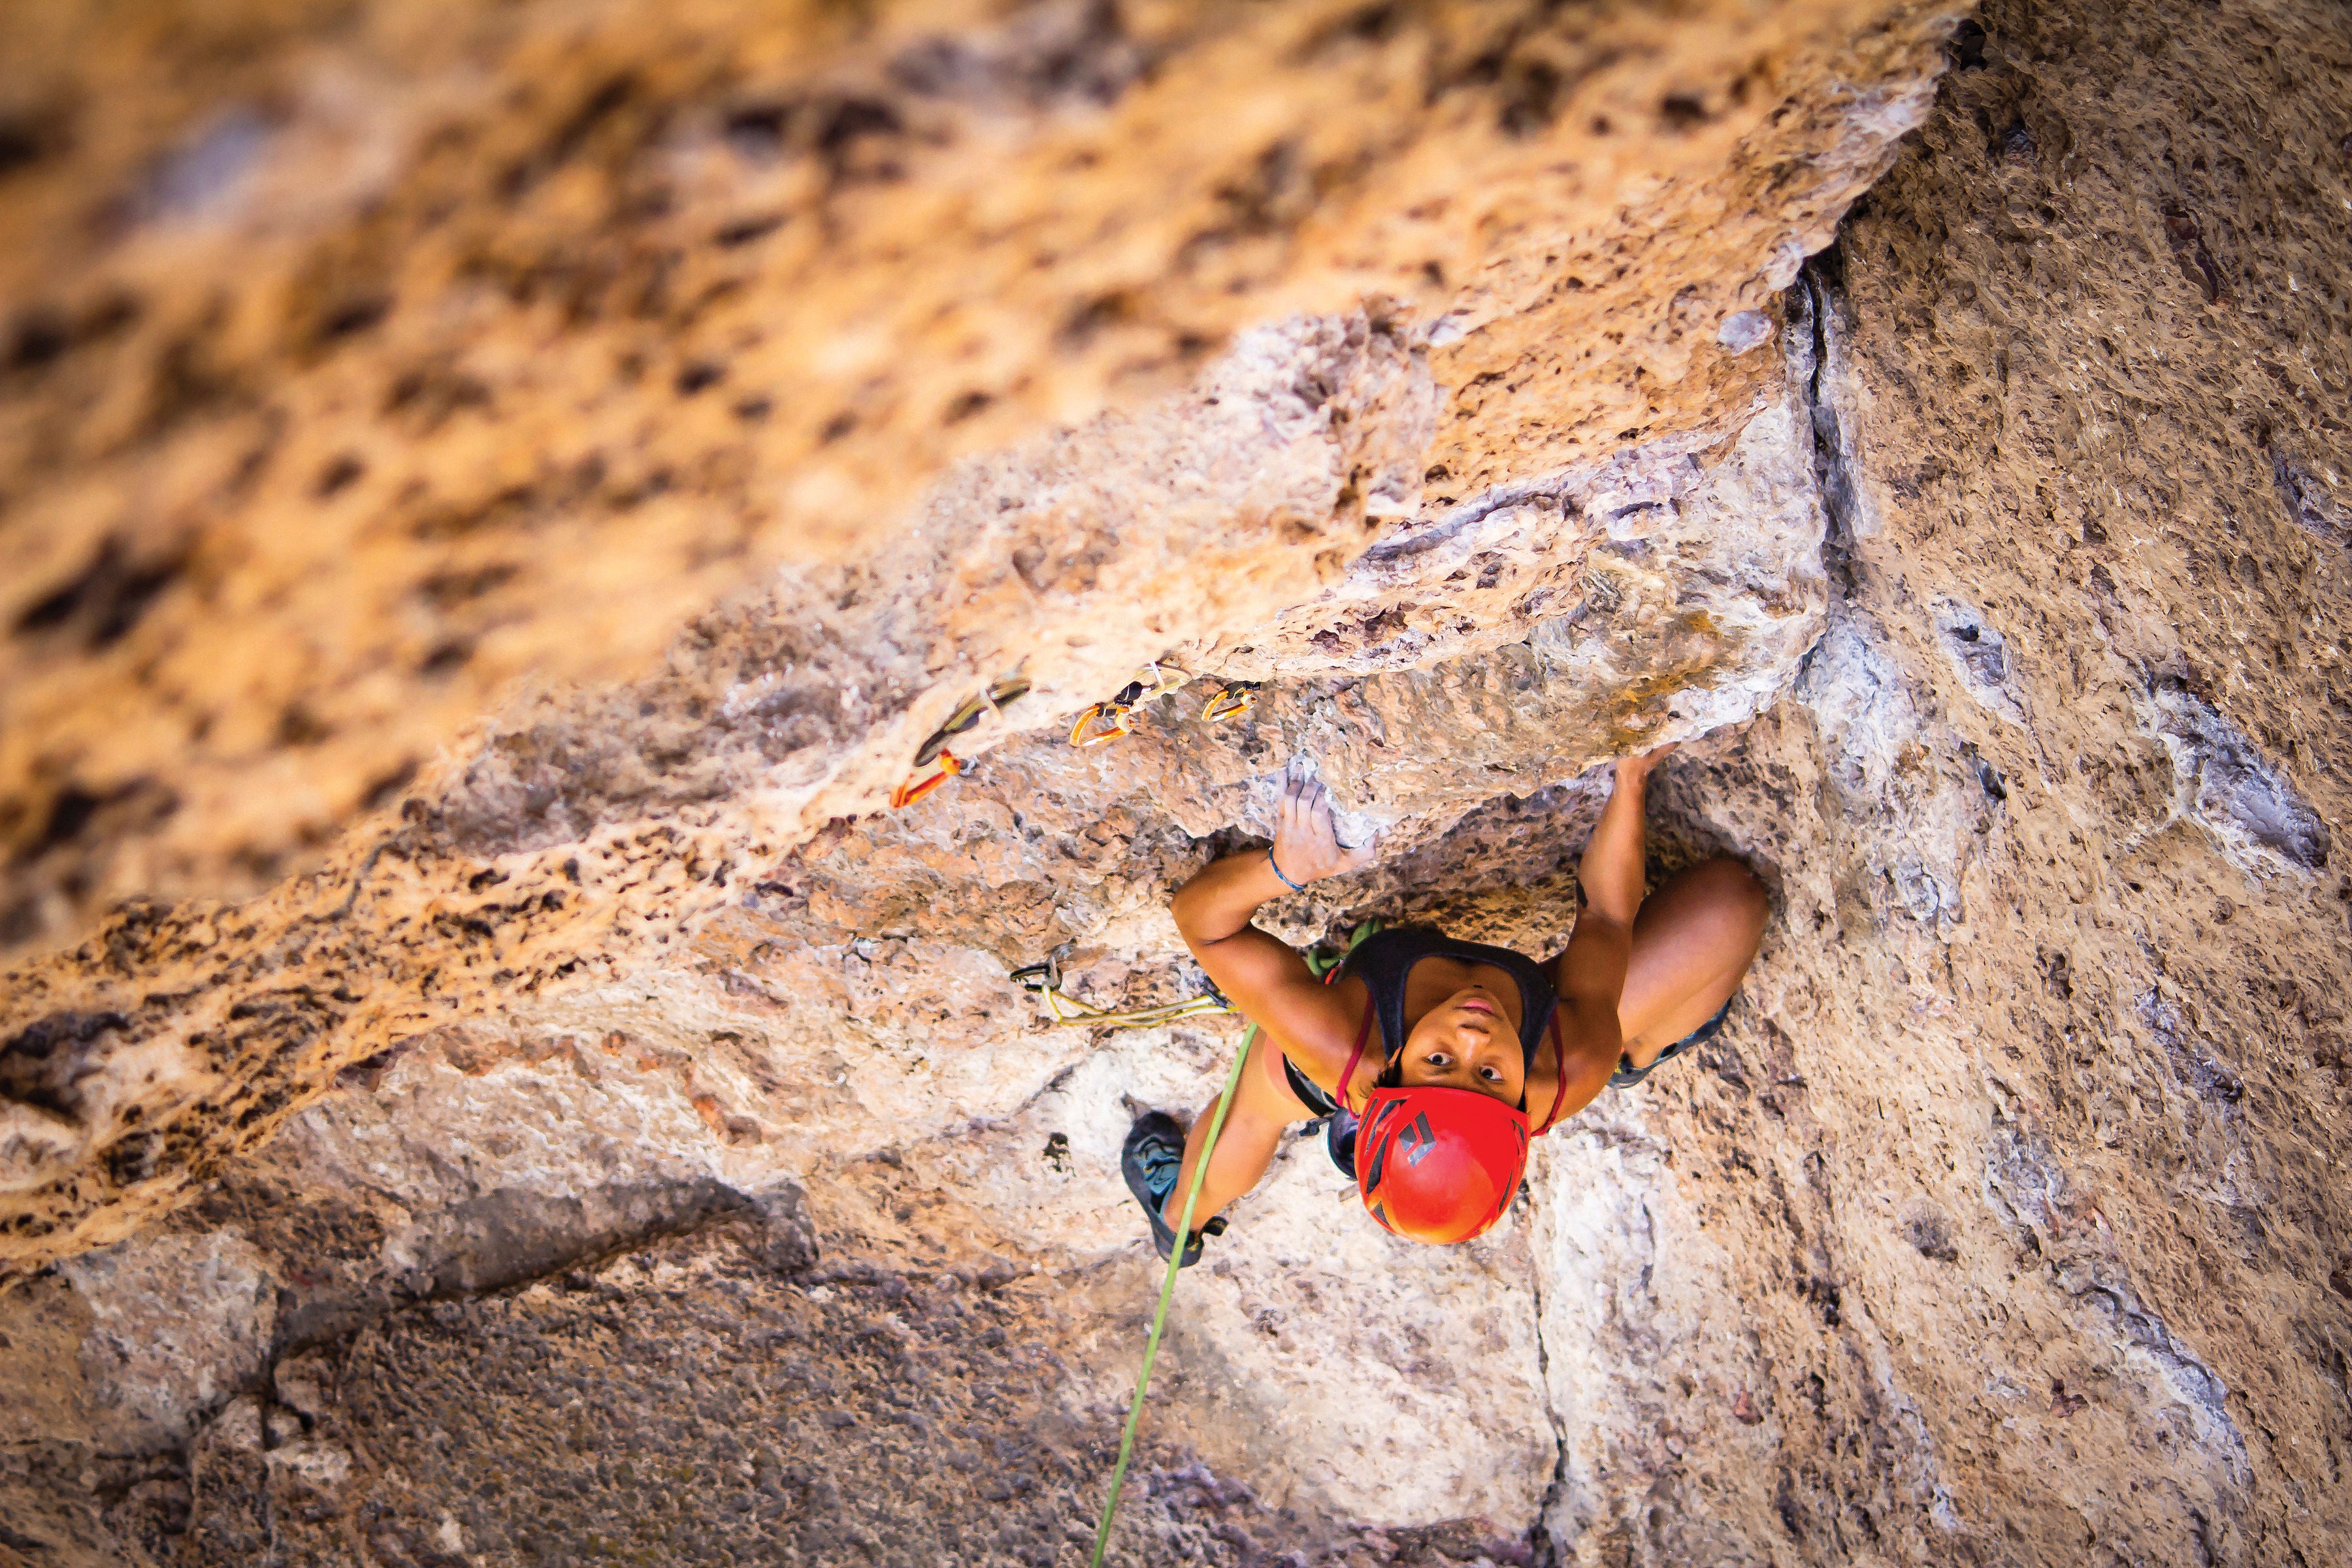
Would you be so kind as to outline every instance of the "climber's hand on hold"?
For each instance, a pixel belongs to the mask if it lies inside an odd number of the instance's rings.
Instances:
[[[1377,853],[1377,839],[1349,849],[1338,842],[1328,791],[1318,778],[1296,773],[1286,780],[1276,813],[1276,832],[1270,854],[1281,878],[1299,887],[1317,879],[1352,872],[1372,862]]]
[[[1336,1079],[1350,1051],[1363,1003],[1348,987],[1324,984],[1296,949],[1252,923],[1258,908],[1318,879],[1357,870],[1375,858],[1376,842],[1348,849],[1337,841],[1328,794],[1301,763],[1284,780],[1276,805],[1275,842],[1270,847],[1245,849],[1208,865],[1174,894],[1170,907],[1178,931],[1219,992],[1265,1033],[1270,1048]],[[1286,1099],[1288,1091],[1259,1075],[1249,1081]]]
[[[1679,742],[1667,742],[1641,754],[1620,759],[1614,766],[1614,782],[1619,786],[1644,784],[1650,773],[1677,749]]]

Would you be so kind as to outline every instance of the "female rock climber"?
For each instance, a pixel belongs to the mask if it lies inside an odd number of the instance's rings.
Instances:
[[[1381,931],[1355,948],[1335,984],[1318,982],[1298,952],[1251,923],[1265,900],[1370,863],[1375,849],[1338,844],[1328,794],[1318,781],[1296,777],[1285,787],[1273,846],[1215,861],[1175,893],[1171,912],[1193,955],[1236,1008],[1260,1026],[1202,1184],[1183,1262],[1190,1266],[1223,1209],[1262,1179],[1289,1123],[1330,1117],[1332,1158],[1357,1181],[1370,1212],[1393,1233],[1441,1245],[1471,1238],[1498,1220],[1518,1187],[1528,1143],[1611,1087],[1625,1087],[1717,1032],[1759,943],[1769,903],[1754,873],[1733,858],[1712,858],[1681,872],[1643,899],[1645,788],[1667,746],[1616,764],[1612,793],[1579,863],[1584,904],[1564,952],[1542,965],[1506,949],[1415,930]],[[1184,1131],[1156,1110],[1137,1121],[1128,1138],[1122,1167],[1166,1258],[1214,1108]]]

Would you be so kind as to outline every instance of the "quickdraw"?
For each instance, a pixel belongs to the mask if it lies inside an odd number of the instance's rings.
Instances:
[[[929,794],[950,778],[961,775],[967,764],[942,748],[930,760],[936,770],[926,773],[919,772],[894,789],[888,804],[893,810],[900,809]]]
[[[915,765],[919,769],[929,765],[944,748],[947,740],[973,729],[985,712],[1001,710],[1028,693],[1032,685],[1025,678],[1013,677],[992,684],[984,694],[969,699],[939,730],[935,731],[915,755]]]
[[[1233,681],[1224,683],[1203,708],[1201,716],[1206,721],[1221,721],[1251,710],[1255,705],[1258,683]]]
[[[969,769],[970,763],[946,750],[950,739],[975,729],[984,713],[1000,712],[1029,691],[1032,685],[1025,677],[1015,676],[994,682],[982,694],[968,700],[953,715],[926,740],[914,757],[915,773],[893,791],[889,803],[892,809],[900,809]]]
[[[1233,1013],[1236,1009],[1213,987],[1203,994],[1181,1002],[1129,1010],[1100,1010],[1066,994],[1062,989],[1062,976],[1056,959],[1011,971],[1008,977],[1045,1002],[1051,1026],[1154,1027],[1183,1018]]]
[[[1081,747],[1097,746],[1132,732],[1132,714],[1137,708],[1179,690],[1192,679],[1183,669],[1154,660],[1111,699],[1092,705],[1079,714],[1070,732],[1070,744]]]

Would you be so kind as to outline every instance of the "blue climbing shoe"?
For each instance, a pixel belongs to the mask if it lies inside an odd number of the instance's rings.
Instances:
[[[1147,1215],[1159,1257],[1169,1258],[1176,1242],[1174,1230],[1161,1213],[1181,1173],[1185,1137],[1183,1129],[1166,1112],[1150,1111],[1135,1121],[1124,1143],[1121,1164],[1127,1185]],[[1202,1249],[1198,1231],[1187,1244],[1180,1268],[1197,1264]],[[1203,1228],[1213,1235],[1223,1229],[1220,1220]]]
[[[1713,1037],[1723,1028],[1736,993],[1712,1016],[1689,1035],[1664,1049],[1646,1067],[1636,1068],[1622,1055],[1618,1068],[1608,1080],[1607,1088],[1622,1089],[1637,1086],[1657,1068]]]

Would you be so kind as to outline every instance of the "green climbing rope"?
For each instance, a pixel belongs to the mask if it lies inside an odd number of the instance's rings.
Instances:
[[[1236,1092],[1241,1073],[1259,1028],[1254,1022],[1248,1026],[1216,1106],[1207,1141],[1195,1165],[1176,1234],[1180,1241],[1171,1249],[1159,1300],[1149,1335],[1142,1366],[1094,1544],[1089,1568],[1099,1568],[1129,1462],[1144,1402],[1184,1250],[1184,1242],[1192,1235],[1191,1223],[1208,1165]]]
[[[1181,1240],[1171,1250],[1148,1339],[1144,1358],[1089,1562],[1089,1568],[1100,1568],[1123,1484],[1182,1257],[1183,1240],[1192,1237],[1192,1218],[1207,1168],[1237,1090],[1240,1076],[1260,1027],[1253,1022],[1246,1030],[1213,1114],[1209,1135],[1194,1168],[1176,1234]],[[1377,919],[1361,923],[1351,931],[1345,952],[1337,958],[1313,952],[1307,957],[1311,971],[1329,983],[1346,959],[1364,940],[1381,929]]]

